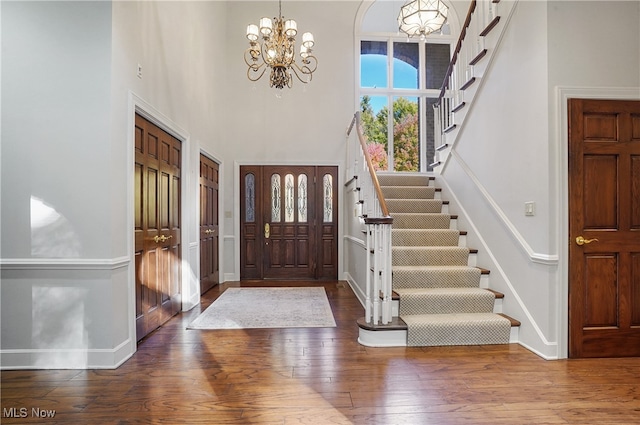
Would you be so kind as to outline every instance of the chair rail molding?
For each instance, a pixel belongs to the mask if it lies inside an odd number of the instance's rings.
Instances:
[[[94,259],[72,258],[4,258],[0,259],[0,267],[4,270],[114,270],[126,267],[130,264],[131,260],[128,256],[124,256],[110,259]]]

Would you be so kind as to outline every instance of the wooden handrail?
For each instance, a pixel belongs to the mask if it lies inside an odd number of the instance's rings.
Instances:
[[[461,31],[458,41],[445,75],[438,99],[438,100],[434,106],[438,106],[440,105],[448,87],[449,87],[450,79],[459,54],[462,48],[462,44],[471,21],[474,12],[476,8],[477,0],[472,0],[465,20],[463,25]]]
[[[385,217],[390,217],[387,205],[375,171],[373,165],[373,164],[367,149],[366,136],[362,133],[360,111],[357,111],[354,115],[355,124],[360,145],[364,155],[378,199],[380,206],[382,215]],[[353,120],[348,133],[349,135],[354,122]]]

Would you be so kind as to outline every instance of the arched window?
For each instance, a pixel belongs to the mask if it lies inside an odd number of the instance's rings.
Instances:
[[[368,7],[361,17],[360,32],[356,38],[360,61],[358,80],[359,101],[364,130],[368,140],[369,152],[378,170],[393,171],[430,171],[429,164],[435,155],[433,105],[437,100],[450,60],[452,49],[451,44],[456,41],[450,34],[452,24],[446,24],[441,34],[432,34],[424,38],[409,38],[398,31],[397,17],[403,2],[389,1],[376,1],[362,7]],[[455,12],[450,8],[449,21]]]

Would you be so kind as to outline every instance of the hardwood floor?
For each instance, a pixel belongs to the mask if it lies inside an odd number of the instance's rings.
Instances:
[[[176,317],[141,342],[137,353],[117,370],[73,370],[3,371],[1,385],[2,423],[83,424],[126,424],[147,423],[186,424],[457,424],[640,424],[640,358],[545,361],[519,345],[421,348],[368,348],[358,344],[356,320],[364,312],[348,285],[342,282],[306,283],[325,286],[337,323],[337,328],[271,329],[209,331],[184,330],[186,326],[226,288],[240,283],[225,284],[215,287],[206,294],[200,307]],[[34,417],[32,409],[55,410],[55,417],[46,419]],[[241,286],[286,286],[290,283],[246,283]],[[26,412],[26,418],[8,418],[13,413]]]

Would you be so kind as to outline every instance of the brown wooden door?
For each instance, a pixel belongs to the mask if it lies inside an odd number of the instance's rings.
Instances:
[[[200,290],[202,295],[214,286],[220,282],[219,277],[219,172],[219,164],[202,154],[200,156],[200,278]]]
[[[135,250],[136,312],[136,324],[137,340],[141,339],[180,311],[180,289],[181,275],[180,246],[181,242],[180,221],[180,205],[181,199],[180,182],[181,144],[177,139],[136,114],[135,127],[135,214],[134,220]]]
[[[297,166],[242,166],[240,171],[241,209],[241,279],[337,279],[337,167]]]
[[[569,99],[569,322],[569,357],[597,357],[640,356],[640,101],[621,101]]]

